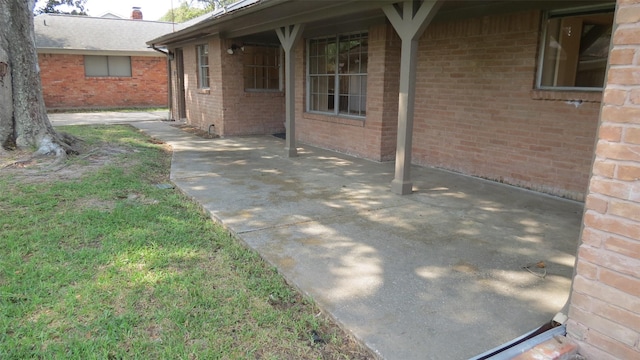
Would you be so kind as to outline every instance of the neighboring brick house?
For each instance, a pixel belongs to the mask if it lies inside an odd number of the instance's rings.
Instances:
[[[165,54],[153,50],[146,45],[147,40],[172,31],[174,27],[172,23],[113,18],[50,14],[40,14],[34,20],[38,55],[45,103],[48,109],[95,108],[127,108],[166,107],[168,103],[167,58]]]
[[[593,359],[640,357],[640,142],[640,23],[640,0],[596,1],[482,1],[356,1],[244,0],[212,14],[210,19],[149,41],[149,45],[166,46],[175,58],[171,63],[172,116],[223,136],[287,132],[284,152],[296,156],[296,141],[378,161],[396,160],[396,173],[390,189],[399,194],[411,193],[410,164],[436,167],[586,202],[583,231],[569,313],[568,336],[579,341],[583,355]],[[612,35],[615,47],[609,51]]]

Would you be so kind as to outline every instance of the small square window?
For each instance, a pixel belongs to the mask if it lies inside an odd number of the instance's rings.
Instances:
[[[544,89],[573,90],[601,90],[604,85],[613,21],[613,9],[606,10],[574,12],[566,11],[550,13],[545,23],[545,32],[538,74],[538,88]]]
[[[86,55],[84,58],[85,76],[90,77],[132,77],[131,64],[131,59],[127,56],[100,56]]]
[[[255,46],[245,45],[243,54],[245,90],[257,90],[276,91],[281,90],[282,86],[280,79],[281,79],[281,52],[280,47],[274,46]]]

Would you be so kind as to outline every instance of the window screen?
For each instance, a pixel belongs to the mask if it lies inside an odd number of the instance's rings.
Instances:
[[[124,56],[90,56],[88,55],[84,57],[85,72],[85,76],[90,77],[131,77],[131,64],[130,57]]]

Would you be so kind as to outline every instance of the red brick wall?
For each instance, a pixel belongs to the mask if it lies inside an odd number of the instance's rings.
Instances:
[[[44,54],[39,54],[39,62],[45,103],[48,109],[63,108],[112,108],[135,107],[167,107],[167,73],[166,56],[131,57],[132,77],[85,77],[84,62],[84,55]]]
[[[597,143],[583,222],[583,226],[570,304],[569,319],[567,327],[568,336],[578,341],[580,353],[590,359],[640,359],[640,76],[640,0],[619,0],[616,18],[617,24],[613,39],[613,48],[610,54],[608,78],[603,100]]]
[[[420,41],[418,60],[413,146],[413,163],[438,167],[582,201],[586,190],[596,131],[601,92],[588,94],[534,91],[537,53],[540,35],[540,12],[521,13],[481,17],[451,22],[431,24]],[[577,107],[565,101],[577,95],[585,101]]]
[[[601,92],[582,92],[535,91],[536,62],[540,35],[540,11],[490,16],[432,24],[420,40],[417,75],[413,146],[413,163],[442,168],[578,200],[584,200],[595,139]],[[306,44],[303,40],[296,49],[296,134],[300,142],[380,161],[395,159],[400,41],[391,26],[383,24],[369,28],[369,53],[367,114],[366,120],[306,113]],[[195,89],[195,50],[193,46],[185,48],[188,120],[204,129],[214,123],[217,134],[232,135],[270,133],[280,130],[284,119],[284,99],[281,93],[248,93],[243,90],[241,52],[229,56],[225,51],[233,41],[211,40],[210,56],[212,81],[210,92]],[[582,100],[577,105],[568,100]]]
[[[197,74],[196,45],[187,46],[183,48],[184,55],[187,122],[204,130],[209,130],[209,126],[213,124],[212,131],[221,136],[271,134],[284,132],[285,111],[284,106],[284,92],[279,91],[273,92],[245,91],[244,86],[243,72],[242,51],[238,50],[232,56],[225,51],[234,41],[229,39],[223,40],[216,38],[205,41],[209,44],[210,88],[206,90],[197,88]],[[201,41],[197,45],[206,43]],[[178,93],[176,88],[174,95]]]
[[[227,39],[221,43],[221,58],[214,61],[220,61],[222,68],[222,74],[225,130],[223,135],[244,135],[281,133],[285,131],[285,106],[284,91],[245,91],[244,86],[243,52],[237,49],[233,55],[225,52],[232,44],[240,42],[233,39]]]
[[[432,24],[420,40],[418,59],[413,145],[413,163],[442,168],[578,200],[584,200],[595,137],[601,92],[554,92],[534,91],[540,31],[540,11],[481,17],[450,22]],[[395,159],[400,42],[391,25],[369,28],[369,52],[367,116],[365,121],[332,116],[306,113],[304,107],[306,97],[304,43],[297,50],[297,109],[296,122],[298,138],[302,142],[376,160],[391,160]],[[567,100],[582,100],[578,107]]]
[[[222,90],[222,74],[220,62],[216,60],[220,58],[220,39],[209,39],[182,48],[184,57],[184,75],[185,97],[187,121],[191,124],[204,130],[209,130],[210,125],[214,125],[211,131],[220,134],[224,134]],[[209,48],[210,89],[199,89],[197,79],[197,45],[208,44]],[[174,96],[178,94],[178,92],[174,92]]]
[[[305,43],[300,44],[296,53],[296,93],[296,132],[299,140],[305,143],[379,161],[394,160],[397,131],[397,116],[399,76],[400,40],[391,27],[383,25],[369,28],[369,60],[367,72],[367,100],[366,119],[357,119],[311,113],[307,113],[305,108],[306,100],[306,66]]]

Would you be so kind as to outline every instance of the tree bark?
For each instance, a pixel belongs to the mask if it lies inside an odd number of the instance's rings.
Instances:
[[[69,153],[75,153],[71,145],[65,142],[61,136],[56,133],[47,116],[42,90],[35,41],[33,17],[34,0],[0,0],[0,59],[0,74],[5,73],[0,78],[0,136],[0,144],[5,149],[36,149],[35,153],[39,155],[52,154],[61,157]]]
[[[13,138],[13,125],[12,84],[11,70],[9,64],[8,44],[4,36],[0,36],[0,153],[5,149],[11,148],[11,147],[15,142]]]

